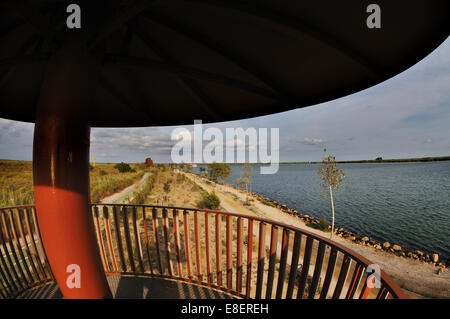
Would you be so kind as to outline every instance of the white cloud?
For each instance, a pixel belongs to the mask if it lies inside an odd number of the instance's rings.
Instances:
[[[299,143],[307,145],[325,145],[326,141],[320,138],[310,138],[306,137],[304,138],[296,141]]]

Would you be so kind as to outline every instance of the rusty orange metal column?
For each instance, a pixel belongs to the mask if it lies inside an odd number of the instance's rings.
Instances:
[[[78,41],[70,41],[64,44],[64,48],[55,54],[47,71],[37,107],[33,149],[33,167],[35,198],[39,223],[45,249],[56,280],[65,298],[107,298],[111,296],[99,253],[92,216],[89,205],[89,163],[90,129],[87,113],[90,109],[90,105],[93,83],[96,79],[92,75],[93,65],[88,57],[87,49]]]

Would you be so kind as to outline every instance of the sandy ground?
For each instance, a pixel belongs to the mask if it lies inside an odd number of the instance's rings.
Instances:
[[[377,264],[400,285],[411,298],[450,298],[450,271],[446,268],[439,276],[437,273],[438,268],[433,265],[424,263],[413,259],[401,257],[370,247],[357,244],[345,239],[335,236],[333,240],[353,250],[373,262]],[[329,234],[306,226],[303,221],[293,216],[287,214],[276,208],[265,205],[256,200],[252,201],[251,206],[244,206],[243,204],[246,198],[245,194],[227,185],[215,185],[206,183],[205,180],[193,174],[186,174],[189,178],[208,191],[214,190],[221,200],[221,205],[225,211],[236,212],[248,215],[275,220],[281,223],[294,226],[329,238]]]

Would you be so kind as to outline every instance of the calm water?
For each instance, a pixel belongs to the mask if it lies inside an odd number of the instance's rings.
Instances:
[[[417,249],[430,253],[438,253],[444,260],[450,256],[450,161],[443,162],[413,163],[349,164],[340,164],[346,175],[339,190],[334,193],[337,226],[372,238],[378,241],[386,241],[400,245],[404,248]],[[330,201],[320,193],[317,171],[319,165],[292,165],[281,165],[277,175],[260,175],[258,166],[253,166],[253,191],[270,198],[306,214],[319,218],[324,216],[331,222]],[[235,185],[240,173],[242,166],[233,164],[229,183]]]

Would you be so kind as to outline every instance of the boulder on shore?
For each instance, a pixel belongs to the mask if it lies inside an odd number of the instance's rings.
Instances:
[[[361,242],[365,242],[369,241],[369,238],[366,236],[365,236],[361,238]]]
[[[393,245],[393,250],[396,252],[398,252],[402,250],[401,246],[397,245]]]
[[[385,249],[386,250],[390,248],[391,246],[389,242],[387,242],[383,243],[383,247],[382,245],[383,249]]]
[[[439,259],[439,255],[437,254],[432,254],[431,258],[432,262],[437,263]]]

